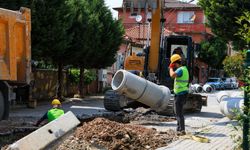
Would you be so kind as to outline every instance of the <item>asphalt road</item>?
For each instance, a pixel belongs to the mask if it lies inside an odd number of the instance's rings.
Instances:
[[[202,94],[208,96],[208,105],[202,107],[201,113],[193,113],[185,114],[186,129],[188,132],[192,132],[198,129],[206,126],[216,122],[224,117],[220,112],[219,105],[217,101],[216,94],[218,92],[208,94],[204,93]],[[113,114],[113,112],[110,112],[104,109],[103,102],[103,96],[93,96],[91,97],[87,97],[82,100],[78,99],[69,99],[62,105],[65,112],[72,111],[77,117],[82,118],[87,118],[93,116],[100,116],[103,114]],[[43,103],[38,105],[35,109],[23,107],[15,108],[11,109],[10,116],[10,120],[18,118],[19,120],[23,118],[23,122],[30,121],[35,121],[41,117],[50,107],[49,101],[48,103]],[[170,128],[175,129],[176,127],[176,122],[175,121],[171,122],[154,122],[149,124],[151,125],[144,124],[143,125],[147,127],[152,127],[162,131],[166,130]],[[229,93],[237,93],[239,90],[230,90]],[[135,124],[141,124],[143,123],[138,122]]]

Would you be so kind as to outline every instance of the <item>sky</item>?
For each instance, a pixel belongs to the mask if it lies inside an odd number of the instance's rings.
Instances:
[[[116,7],[121,7],[122,5],[122,1],[124,0],[105,0],[106,5],[110,7],[108,8],[110,8],[112,12],[114,17],[117,18],[118,14],[117,11],[116,11],[111,8]],[[195,3],[199,0],[196,0],[192,3]],[[182,0],[185,1],[190,1],[188,0]]]
[[[109,6],[109,7],[111,10],[113,14],[113,16],[117,18],[118,14],[117,11],[116,11],[111,8],[116,7],[121,7],[122,5],[122,0],[105,0],[106,5]]]

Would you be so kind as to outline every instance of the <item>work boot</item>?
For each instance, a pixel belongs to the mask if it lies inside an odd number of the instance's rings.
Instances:
[[[177,131],[177,135],[180,136],[186,135],[186,133],[183,129],[183,131]]]

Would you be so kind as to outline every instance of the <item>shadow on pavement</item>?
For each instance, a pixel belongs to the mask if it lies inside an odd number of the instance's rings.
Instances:
[[[201,112],[199,113],[185,113],[185,116],[188,117],[198,117],[211,118],[211,117],[214,118],[219,118],[219,119],[224,117],[222,114],[213,112]]]
[[[208,137],[227,137],[227,135],[219,133],[200,133],[199,135],[205,136]]]

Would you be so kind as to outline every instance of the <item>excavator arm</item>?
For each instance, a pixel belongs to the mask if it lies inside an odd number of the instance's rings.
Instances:
[[[162,3],[161,1],[163,0],[155,0],[157,3],[157,7],[156,9],[152,11],[152,19],[151,36],[151,41],[149,53],[148,66],[148,71],[152,73],[156,73],[158,69],[159,57],[160,48],[161,34],[161,21],[160,23],[161,17]]]
[[[147,79],[149,73],[155,77],[155,76],[159,71],[160,47],[161,43],[162,25],[163,16],[164,0],[123,0],[123,5],[124,9],[125,9],[129,8],[133,13],[135,9],[136,10],[140,13],[140,9],[143,9],[145,14],[149,13],[151,14],[151,18],[149,20],[149,25],[151,25],[150,29],[149,29],[151,33],[147,39],[149,39],[148,43],[150,43],[146,49],[145,52],[145,61],[143,61],[144,65],[144,75]],[[130,64],[131,60],[135,60],[135,58],[131,56],[126,57],[129,59],[125,60],[125,69],[127,70],[131,70],[131,68],[135,68],[136,70],[136,66],[131,63]],[[139,69],[140,72],[143,69]]]

